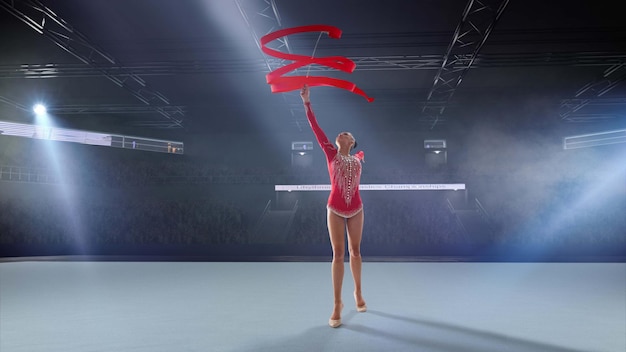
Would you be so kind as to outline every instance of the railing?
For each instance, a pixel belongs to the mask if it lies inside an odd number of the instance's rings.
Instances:
[[[233,170],[225,173],[220,172],[200,174],[195,170],[184,171],[176,170],[171,174],[163,174],[163,170],[154,173],[152,169],[146,170],[142,169],[136,172],[131,168],[123,167],[118,170],[114,167],[108,169],[102,174],[94,174],[94,171],[89,169],[72,171],[71,180],[60,177],[52,168],[37,168],[25,166],[5,165],[0,165],[0,181],[15,182],[25,182],[54,184],[68,182],[108,184],[112,183],[149,184],[165,185],[182,184],[267,184],[318,183],[327,182],[327,173],[320,172],[302,173],[304,172],[267,174],[262,172],[255,174],[254,172]],[[416,174],[396,174],[391,180],[386,172],[386,176],[375,174],[363,178],[364,182],[381,183],[436,183],[441,182],[450,177]],[[367,181],[368,177],[372,181]]]
[[[267,203],[258,220],[252,232],[252,236],[253,238],[257,236],[261,225],[266,216],[267,212],[268,212],[271,205],[271,198]]]
[[[491,218],[489,214],[482,204],[478,199],[479,198],[475,198],[475,202],[477,210],[479,214],[487,224],[491,225]]]
[[[4,165],[0,165],[0,180],[3,181],[17,182],[40,183],[59,183],[58,179],[48,172],[48,170],[35,168],[12,166]]]
[[[289,219],[287,224],[284,230],[284,234],[286,238],[288,236],[292,226],[295,215],[297,212],[298,208],[298,204],[299,200],[296,200]]]
[[[496,227],[493,222],[491,216],[486,209],[478,199],[479,198],[475,198],[475,202],[477,211],[484,221],[486,226],[486,228],[491,236],[494,236],[496,233]]]
[[[456,211],[454,207],[449,199],[450,198],[446,198],[446,203],[447,207],[450,212],[450,213],[455,214],[456,212]]]
[[[454,207],[449,198],[446,198],[446,204],[448,209],[454,216],[458,225],[461,229],[464,234],[467,234],[467,230],[465,226],[459,217]]]

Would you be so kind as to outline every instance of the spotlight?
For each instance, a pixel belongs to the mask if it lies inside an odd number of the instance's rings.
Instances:
[[[38,115],[42,115],[46,114],[47,110],[45,106],[41,104],[37,104],[33,107],[33,111]]]

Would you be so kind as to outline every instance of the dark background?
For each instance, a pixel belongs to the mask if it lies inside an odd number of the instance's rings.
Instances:
[[[371,103],[348,91],[327,87],[312,88],[313,107],[321,125],[331,138],[344,129],[353,132],[366,156],[362,183],[466,183],[468,192],[363,192],[366,209],[364,255],[393,258],[452,257],[497,260],[623,260],[626,246],[626,200],[625,143],[564,151],[563,137],[626,128],[625,105],[626,27],[614,1],[485,1],[491,10],[507,4],[490,33],[468,39],[487,38],[479,50],[449,48],[467,5],[478,10],[480,3],[464,1],[170,1],[0,1],[0,121],[36,123],[30,106],[44,101],[55,124],[62,127],[185,142],[184,154],[179,155],[50,142],[0,135],[0,243],[2,256],[93,254],[241,260],[253,258],[322,257],[330,255],[324,220],[325,193],[299,194],[282,203],[273,190],[275,184],[328,183],[324,157],[315,144],[310,166],[292,166],[291,141],[313,141],[297,92],[272,95],[264,77],[270,70],[285,64],[260,53],[256,39],[271,30],[311,24],[329,24],[344,31],[340,40],[312,33],[289,37],[289,51],[305,55],[349,57],[358,64],[352,75],[312,66],[310,74],[351,80],[376,100]],[[449,61],[477,56],[451,95],[428,96],[447,52]],[[291,211],[292,221],[284,236],[268,236],[257,231],[268,201],[270,211]],[[424,139],[446,139],[446,163],[424,151]],[[25,24],[25,17],[45,22],[43,35]],[[468,17],[480,26],[486,18],[472,12]],[[441,115],[423,107],[446,106]],[[137,92],[151,97],[146,103],[137,98]],[[126,88],[112,82],[125,77]],[[576,111],[567,108],[579,103]]]

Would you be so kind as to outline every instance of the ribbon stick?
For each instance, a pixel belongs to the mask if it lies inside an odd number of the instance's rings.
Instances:
[[[348,73],[352,73],[356,69],[356,64],[351,60],[345,57],[339,56],[322,57],[318,58],[295,54],[286,53],[271,49],[266,46],[269,42],[288,35],[309,32],[326,32],[330,38],[339,39],[341,36],[341,30],[337,27],[326,25],[310,25],[305,26],[289,28],[276,31],[263,36],[260,41],[262,51],[266,54],[280,59],[289,60],[294,62],[277,69],[266,75],[266,81],[270,85],[272,93],[278,93],[291,91],[301,89],[303,85],[314,86],[330,86],[346,90],[364,97],[368,102],[372,102],[374,99],[370,97],[353,83],[345,80],[335,78],[319,76],[286,76],[284,75],[301,67],[313,64],[317,64]]]

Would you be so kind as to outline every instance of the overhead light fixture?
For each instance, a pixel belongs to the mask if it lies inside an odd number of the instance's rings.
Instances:
[[[39,104],[34,105],[33,110],[37,115],[43,115],[47,113],[47,111],[46,107],[42,104],[41,104],[37,103]]]

